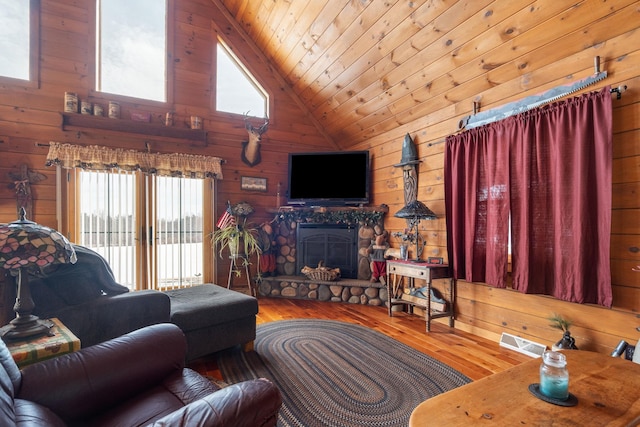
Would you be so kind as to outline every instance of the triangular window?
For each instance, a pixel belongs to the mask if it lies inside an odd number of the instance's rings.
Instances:
[[[217,46],[216,101],[216,111],[240,114],[246,114],[256,117],[268,117],[267,102],[268,98],[265,90],[258,84],[256,80],[242,65],[229,48],[220,41]]]

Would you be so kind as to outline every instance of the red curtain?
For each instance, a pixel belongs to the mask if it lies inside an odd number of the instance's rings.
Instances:
[[[456,278],[502,287],[506,287],[509,235],[511,231],[513,288],[522,292],[550,295],[562,300],[583,303],[595,303],[608,307],[612,306],[610,260],[612,129],[612,113],[610,89],[606,87],[600,91],[561,101],[447,138],[445,150],[445,196],[449,258]]]

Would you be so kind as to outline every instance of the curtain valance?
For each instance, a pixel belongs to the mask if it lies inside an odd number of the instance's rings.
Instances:
[[[191,178],[211,178],[222,179],[221,158],[177,153],[165,154],[144,152],[132,150],[116,149],[98,146],[82,146],[50,142],[46,166],[58,165],[64,168],[80,168],[90,170],[100,170],[119,169],[129,171],[134,171],[138,170],[146,174],[177,177],[181,176]]]

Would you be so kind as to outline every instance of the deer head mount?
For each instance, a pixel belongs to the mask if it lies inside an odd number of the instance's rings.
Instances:
[[[241,160],[248,165],[252,167],[260,163],[261,161],[260,146],[262,134],[267,131],[269,123],[268,117],[265,117],[263,124],[258,127],[254,127],[250,122],[248,118],[248,113],[244,113],[244,117],[245,127],[248,133],[248,141],[243,141],[242,144]]]

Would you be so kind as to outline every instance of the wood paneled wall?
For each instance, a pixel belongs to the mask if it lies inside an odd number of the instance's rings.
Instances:
[[[620,100],[613,99],[614,152],[613,169],[613,215],[611,239],[611,257],[614,304],[613,309],[563,302],[547,296],[524,295],[509,289],[496,289],[480,283],[458,282],[456,327],[496,340],[503,331],[549,345],[559,339],[558,331],[549,327],[548,317],[556,312],[573,321],[572,332],[580,348],[609,354],[621,339],[635,345],[640,335],[636,328],[640,326],[640,274],[631,270],[640,262],[639,240],[640,226],[640,176],[638,172],[640,155],[640,6],[621,7],[621,12],[606,16],[613,9],[611,3],[589,2],[585,13],[546,16],[540,22],[528,21],[526,27],[536,29],[539,42],[532,35],[501,42],[502,26],[486,30],[483,40],[493,40],[479,54],[465,47],[447,53],[440,61],[456,61],[458,76],[444,75],[434,80],[425,75],[425,90],[440,90],[443,94],[428,103],[416,103],[412,110],[416,119],[401,122],[392,116],[376,125],[379,134],[358,143],[353,148],[370,150],[374,161],[373,204],[389,204],[390,214],[385,222],[388,229],[401,230],[405,222],[392,216],[403,204],[402,170],[392,166],[400,161],[402,141],[406,132],[413,137],[422,161],[418,167],[419,198],[439,216],[438,220],[420,222],[428,243],[425,256],[447,256],[443,173],[445,136],[456,132],[459,118],[472,112],[474,100],[480,102],[482,111],[586,77],[594,72],[593,61],[595,56],[601,56],[601,68],[610,74],[606,80],[585,90],[595,90],[605,85],[629,87]],[[463,24],[474,29],[481,23],[470,20]],[[557,1],[536,2],[543,8]]]
[[[174,0],[174,51],[170,56],[174,74],[174,103],[168,107],[122,99],[123,121],[133,109],[153,112],[154,121],[160,121],[167,109],[175,110],[180,127],[192,113],[203,116],[209,134],[206,146],[169,139],[87,129],[63,131],[60,126],[64,91],[77,91],[82,99],[89,95],[91,84],[88,78],[88,36],[93,18],[89,16],[88,0],[41,0],[40,87],[23,87],[0,79],[0,223],[15,219],[15,194],[8,173],[22,163],[48,177],[33,186],[35,221],[55,228],[55,169],[43,167],[49,141],[102,145],[160,152],[181,152],[224,157],[224,179],[218,186],[218,211],[226,200],[250,202],[258,211],[252,219],[259,222],[272,219],[266,209],[275,208],[277,182],[286,192],[287,152],[333,150],[338,147],[371,150],[373,161],[373,205],[389,205],[385,226],[392,231],[404,228],[404,222],[392,216],[403,204],[402,170],[393,166],[401,157],[402,140],[407,132],[416,140],[419,156],[419,196],[440,218],[420,223],[428,242],[426,256],[446,256],[442,139],[456,131],[458,119],[472,111],[473,101],[480,101],[482,111],[592,74],[594,56],[598,55],[610,77],[603,84],[629,86],[621,100],[614,100],[614,165],[612,247],[613,309],[561,302],[549,297],[523,295],[513,291],[495,289],[482,284],[458,282],[457,327],[495,340],[504,331],[551,345],[560,335],[548,326],[547,317],[556,312],[574,321],[572,332],[581,348],[609,353],[621,338],[635,344],[640,335],[635,328],[640,325],[640,275],[631,269],[640,262],[640,196],[640,66],[640,12],[637,1],[589,1],[572,11],[555,0],[532,1],[531,14],[517,13],[495,2],[501,20],[477,13],[455,20],[470,2],[456,2],[445,23],[451,39],[421,38],[421,49],[432,43],[431,57],[414,54],[411,41],[399,45],[409,50],[384,53],[404,67],[383,79],[384,67],[371,67],[365,58],[350,58],[350,63],[361,64],[357,74],[349,69],[350,84],[335,87],[336,98],[332,98],[330,83],[314,94],[313,85],[287,84],[287,78],[317,74],[318,70],[304,70],[305,60],[287,65],[289,73],[281,78],[276,71],[276,54],[265,55],[249,35],[216,0]],[[220,33],[272,96],[271,124],[262,141],[262,163],[251,169],[240,161],[241,141],[247,138],[242,117],[212,111],[215,39]],[[316,26],[332,33],[321,39],[328,45],[339,36],[341,46],[356,46],[357,31],[341,32],[345,17],[336,15],[330,25]],[[268,193],[243,192],[240,188],[240,176],[259,176],[268,178]],[[325,102],[339,102],[344,108],[328,116],[324,127],[319,125]],[[310,30],[300,38],[307,39],[315,19],[296,20],[296,32]],[[416,83],[427,100],[403,93],[403,87]],[[252,11],[245,0],[233,0],[234,9],[266,14],[268,10]],[[216,281],[226,283],[227,265],[222,260]],[[321,13],[327,8],[297,6],[296,11]],[[296,44],[296,57],[302,57],[310,45]],[[404,81],[402,70],[420,82]],[[366,93],[380,85],[385,94]],[[349,56],[372,50],[345,50]],[[111,97],[90,99],[105,105]],[[297,18],[280,14],[282,22]],[[360,90],[365,96],[347,96]],[[412,24],[427,28],[427,23],[416,22]],[[425,68],[422,77],[415,71]]]
[[[44,167],[49,140],[82,145],[100,145],[145,151],[147,146],[152,152],[178,152],[216,156],[226,159],[223,168],[224,179],[217,183],[218,213],[223,211],[227,199],[232,202],[247,201],[257,208],[251,220],[259,223],[273,219],[264,208],[275,208],[278,183],[282,183],[283,194],[286,186],[287,156],[288,151],[317,151],[333,144],[282,85],[281,81],[245,41],[230,29],[229,23],[210,0],[172,0],[174,18],[174,51],[169,54],[169,67],[173,67],[173,103],[169,105],[133,100],[115,96],[89,97],[92,85],[88,77],[89,32],[94,18],[90,16],[89,0],[41,0],[41,29],[40,86],[35,88],[22,86],[14,81],[0,79],[0,200],[0,223],[17,219],[14,185],[9,176],[21,163],[46,176],[45,180],[31,186],[34,202],[34,221],[56,229],[56,172],[54,167]],[[272,97],[271,123],[262,140],[262,162],[254,167],[247,166],[240,160],[241,144],[247,137],[243,117],[239,115],[218,113],[212,109],[215,92],[214,58],[218,33],[229,32],[228,38],[222,34],[238,56],[247,62],[251,71]],[[121,120],[128,120],[132,110],[151,112],[153,123],[163,123],[165,111],[175,111],[175,126],[186,127],[189,115],[204,116],[204,129],[208,131],[207,145],[175,139],[83,128],[62,131],[60,123],[65,91],[77,92],[80,98],[107,106],[109,100],[121,101]],[[244,192],[240,187],[240,176],[267,177],[268,192]],[[229,260],[220,258],[218,281],[225,284]]]

